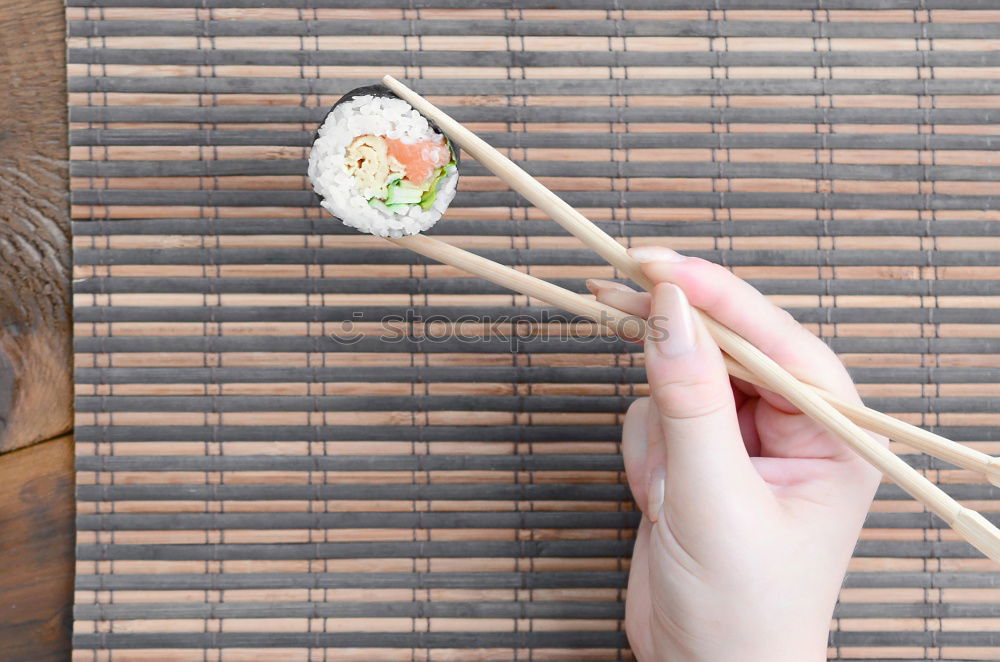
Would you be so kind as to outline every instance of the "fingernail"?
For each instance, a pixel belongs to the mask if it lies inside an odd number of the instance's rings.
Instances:
[[[628,434],[629,443],[622,443],[622,453],[626,466],[638,466],[645,463],[648,451],[648,436],[644,433],[639,434]],[[634,417],[630,416],[624,420],[622,437],[626,436],[625,426],[644,425]],[[642,413],[642,418],[648,418],[648,409]],[[641,405],[636,404],[637,407]]]
[[[632,248],[628,250],[629,255],[640,263],[661,262],[679,262],[688,258],[669,248],[661,246],[642,246]]]
[[[617,309],[632,313],[637,309],[642,308],[645,302],[643,294],[623,289],[602,289],[596,295],[599,302]]]
[[[599,279],[586,279],[586,286],[590,292],[596,295],[601,290],[613,289],[616,290],[624,290],[628,291],[628,287],[618,282]]]
[[[696,332],[693,311],[681,289],[677,286],[670,283],[660,283],[654,288],[651,314],[647,323],[647,343],[652,343],[655,349],[661,356],[674,357],[690,351],[696,346]]]
[[[651,474],[648,492],[647,509],[646,515],[650,521],[654,523],[658,521],[660,513],[662,509],[665,497],[665,469],[662,467],[656,467]]]

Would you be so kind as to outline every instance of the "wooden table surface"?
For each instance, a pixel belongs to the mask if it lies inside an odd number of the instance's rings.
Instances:
[[[61,0],[0,0],[0,163],[0,486],[0,658],[9,662],[70,659],[74,526],[70,309],[70,270],[64,8]]]

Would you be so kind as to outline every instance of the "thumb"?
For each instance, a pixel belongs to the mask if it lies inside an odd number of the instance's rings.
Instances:
[[[662,438],[666,446],[665,481],[668,493],[685,495],[711,510],[713,501],[729,500],[741,494],[757,478],[741,436],[732,389],[720,350],[688,302],[682,290],[674,284],[662,282],[653,289],[645,348],[646,369],[652,398],[659,413]],[[660,487],[651,485],[654,492]]]

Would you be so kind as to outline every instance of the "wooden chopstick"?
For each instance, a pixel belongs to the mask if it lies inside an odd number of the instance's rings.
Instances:
[[[586,298],[571,291],[436,239],[420,234],[389,238],[390,242],[440,262],[459,268],[504,287],[590,319],[609,328],[622,338],[636,340],[645,336],[645,320],[594,300]]]
[[[461,269],[501,286],[590,319],[608,328],[620,337],[630,340],[642,339],[645,334],[645,323],[642,319],[537,278],[425,235],[412,235],[389,240],[395,244],[432,259]],[[809,386],[848,418],[867,429],[887,436],[963,468],[978,472],[986,471],[987,478],[995,485],[1000,485],[1000,460],[960,444],[949,443],[949,440],[880,412],[846,400],[815,387]],[[766,386],[756,376],[731,358],[726,356],[727,369],[731,375],[759,386]]]
[[[1000,458],[996,458],[923,429],[912,425],[886,414],[859,404],[851,402],[817,387],[805,384],[852,421],[865,429],[884,435],[906,445],[970,471],[983,474],[991,484],[1000,487]],[[731,358],[725,356],[729,374],[760,387],[767,387],[756,376]]]
[[[750,372],[759,384],[782,395],[803,412],[840,437],[855,451],[946,522],[964,538],[993,560],[1000,562],[1000,531],[980,514],[963,506],[865,432],[812,388],[802,383],[738,334],[699,311],[701,318],[721,349]],[[644,288],[650,290],[653,284],[641,270],[641,265],[628,255],[625,248],[515,164],[466,128],[391,76],[384,76],[383,83],[421,113],[433,121],[456,143],[511,187],[548,214],[558,223]],[[939,439],[924,440],[937,449]],[[955,443],[945,439],[948,447]]]

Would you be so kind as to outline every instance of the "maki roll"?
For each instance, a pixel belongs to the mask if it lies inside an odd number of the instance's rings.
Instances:
[[[457,152],[439,129],[405,101],[399,98],[382,84],[355,89],[347,94],[334,105],[319,129],[309,157],[308,174],[323,207],[346,224],[361,231],[384,237],[399,237],[418,233],[428,229],[440,219],[455,195],[458,179]]]

